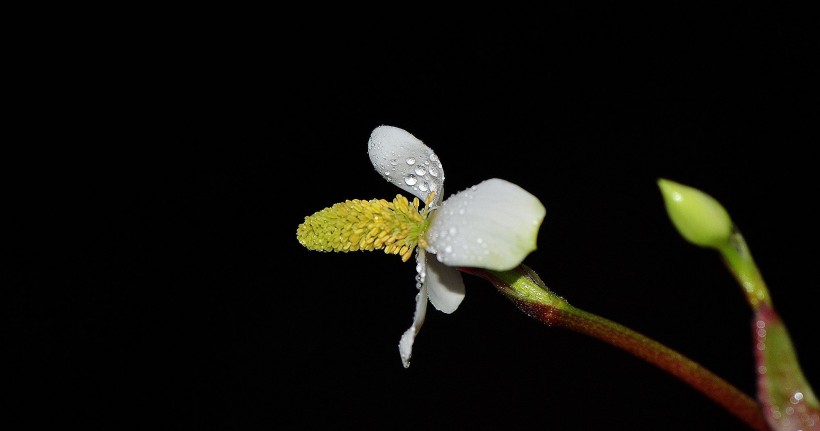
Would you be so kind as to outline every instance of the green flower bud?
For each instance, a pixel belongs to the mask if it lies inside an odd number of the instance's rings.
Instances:
[[[669,217],[680,234],[688,241],[698,246],[705,247],[719,248],[730,240],[733,230],[733,224],[727,212],[721,204],[709,195],[697,189],[672,181],[664,179],[658,179],[658,185],[662,194]]]

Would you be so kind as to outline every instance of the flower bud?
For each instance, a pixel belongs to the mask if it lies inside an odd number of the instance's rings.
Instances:
[[[718,248],[728,242],[733,232],[733,224],[727,212],[721,204],[709,195],[697,189],[672,181],[664,179],[658,179],[658,185],[662,194],[669,217],[678,231],[687,241],[702,247]]]

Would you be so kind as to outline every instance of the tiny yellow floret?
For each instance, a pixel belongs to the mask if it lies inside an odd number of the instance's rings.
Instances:
[[[363,200],[348,200],[305,217],[305,221],[297,227],[297,240],[305,247],[311,250],[344,252],[361,250],[370,251],[383,249],[385,253],[399,255],[403,261],[409,260],[413,252],[428,228],[427,211],[419,212],[419,198],[414,198],[412,202],[402,195],[397,195],[391,203],[383,199]]]

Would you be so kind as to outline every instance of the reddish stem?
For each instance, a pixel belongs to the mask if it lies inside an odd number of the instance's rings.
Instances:
[[[671,374],[700,392],[745,423],[755,431],[771,431],[755,400],[721,378],[683,355],[637,332],[612,321],[565,304],[561,308],[522,299],[515,294],[506,283],[486,271],[473,268],[459,268],[461,271],[482,277],[492,282],[497,288],[502,293],[527,315],[546,324],[561,327],[590,336],[626,351]]]

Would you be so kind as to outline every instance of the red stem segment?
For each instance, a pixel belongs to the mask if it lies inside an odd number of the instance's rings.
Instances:
[[[767,431],[769,428],[756,401],[716,375],[679,353],[647,337],[611,321],[576,309],[570,313],[563,310],[544,310],[538,313],[545,318],[540,320],[545,323],[552,324],[591,336],[628,352],[673,375],[691,386],[727,410],[755,430]]]
[[[497,288],[502,293],[527,315],[548,325],[558,326],[590,336],[626,351],[671,374],[700,392],[724,408],[755,431],[771,431],[756,401],[729,383],[683,355],[641,334],[622,325],[563,303],[560,307],[528,300],[515,293],[508,284],[486,271],[472,268],[459,268],[461,271],[482,277],[492,282]]]

